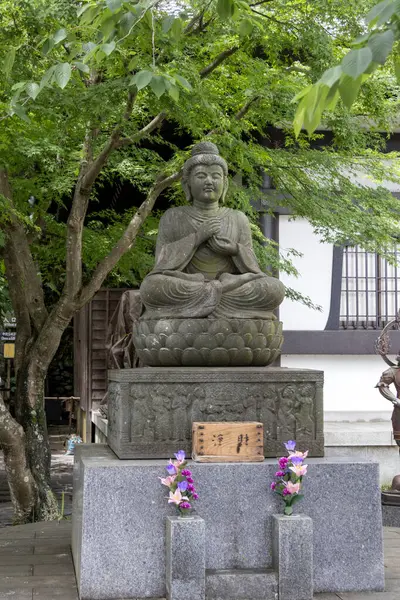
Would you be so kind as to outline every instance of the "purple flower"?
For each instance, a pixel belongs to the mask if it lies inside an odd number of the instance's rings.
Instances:
[[[188,484],[187,486],[187,490],[190,492],[195,492],[195,488],[193,484]],[[185,482],[183,483],[188,483],[186,482]]]
[[[171,475],[175,475],[177,473],[176,468],[172,463],[171,463],[166,466],[166,469],[170,476]]]
[[[283,497],[284,496],[292,494],[291,493],[286,487],[282,492]]]
[[[189,484],[193,484],[194,482],[194,481],[191,477],[187,477],[187,481]]]
[[[270,486],[271,490],[275,490],[277,484],[275,483],[277,482],[272,482]]]
[[[294,451],[296,446],[296,442],[292,440],[290,440],[286,443],[284,443],[285,448],[289,451]]]
[[[179,450],[178,452],[174,454],[174,455],[178,461],[183,462],[185,459],[185,452],[183,450]]]
[[[300,456],[292,455],[290,458],[291,461],[293,465],[298,465],[302,464],[304,459]]]
[[[183,476],[185,476],[190,477],[192,474],[190,470],[188,469],[183,469],[181,472]]]
[[[185,492],[188,488],[188,484],[187,481],[180,481],[182,482],[178,482],[178,488],[181,492]]]
[[[285,469],[287,466],[289,459],[286,457],[281,457],[278,462],[281,469]]]
[[[197,493],[193,493],[192,496],[194,500],[197,500],[199,497]]]
[[[278,471],[275,473],[275,477],[282,477],[286,474],[282,471]]]
[[[191,504],[189,502],[183,501],[185,502],[182,502],[179,506],[180,509],[191,509]]]

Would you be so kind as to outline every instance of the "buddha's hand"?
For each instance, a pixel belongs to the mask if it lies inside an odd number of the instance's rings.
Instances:
[[[233,242],[225,237],[214,237],[209,240],[208,245],[212,250],[216,252],[224,255],[233,256],[238,253],[238,248],[237,243]]]
[[[211,218],[206,221],[201,225],[197,231],[196,236],[197,245],[199,245],[210,239],[212,236],[217,235],[220,231],[221,226],[219,218]]]

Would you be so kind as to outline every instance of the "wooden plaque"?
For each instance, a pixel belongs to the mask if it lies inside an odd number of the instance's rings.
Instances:
[[[192,426],[192,459],[199,462],[260,462],[264,460],[263,443],[263,424],[256,422],[194,422]]]

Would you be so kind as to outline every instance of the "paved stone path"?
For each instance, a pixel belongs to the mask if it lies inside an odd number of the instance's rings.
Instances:
[[[59,522],[38,523],[14,527],[5,527],[0,530],[0,600],[78,600],[78,595],[70,549],[71,521],[64,520]],[[386,591],[382,593],[359,593],[317,594],[314,600],[400,600],[400,528],[384,528],[385,554]]]

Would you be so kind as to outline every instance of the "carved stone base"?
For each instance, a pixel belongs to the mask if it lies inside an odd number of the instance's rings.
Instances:
[[[282,443],[290,439],[296,439],[300,450],[310,449],[310,456],[324,456],[323,419],[323,372],[299,369],[249,367],[245,368],[163,368],[109,370],[108,443],[119,458],[169,458],[179,449],[183,449],[190,455],[192,450],[191,437],[192,421],[258,421],[264,423],[264,453],[266,457],[276,457],[284,451]]]
[[[265,366],[274,362],[279,355],[283,341],[282,330],[282,323],[275,320],[237,319],[166,319],[162,320],[139,320],[134,324],[133,339],[138,356],[144,365],[153,366],[209,366],[213,367],[224,366]]]

